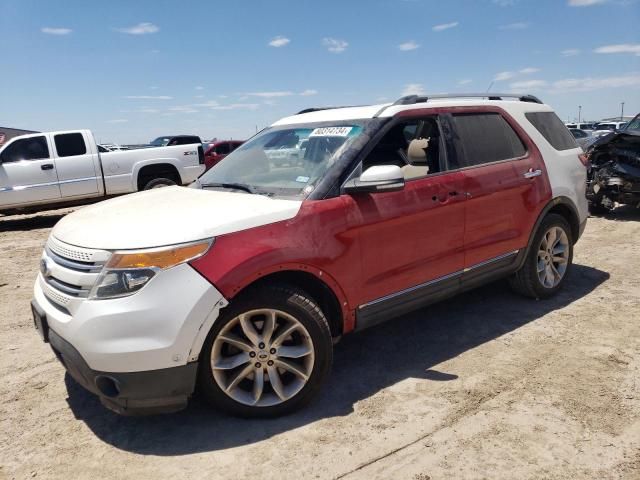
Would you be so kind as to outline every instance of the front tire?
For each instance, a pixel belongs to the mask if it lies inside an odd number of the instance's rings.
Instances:
[[[562,287],[569,273],[572,264],[573,250],[573,240],[570,226],[565,218],[557,214],[549,214],[544,218],[536,232],[533,242],[523,265],[510,279],[510,284],[513,290],[523,295],[533,298],[548,298],[556,294]]]
[[[209,403],[237,416],[248,417],[274,417],[290,413],[308,403],[317,393],[330,370],[332,359],[332,341],[328,323],[323,313],[312,298],[303,291],[286,285],[275,285],[254,289],[235,299],[214,324],[204,344],[200,358],[199,376],[198,380],[200,389]]]

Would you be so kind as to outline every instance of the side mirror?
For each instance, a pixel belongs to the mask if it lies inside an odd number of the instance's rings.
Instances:
[[[361,193],[367,193],[386,192],[402,190],[405,184],[404,175],[400,167],[393,165],[381,165],[369,167],[359,178],[350,180],[343,186],[343,191],[348,194]]]

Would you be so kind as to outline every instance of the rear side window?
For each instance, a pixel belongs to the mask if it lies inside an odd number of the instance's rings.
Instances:
[[[81,133],[71,133],[67,134],[54,135],[54,140],[58,157],[65,157],[83,155],[87,153],[85,142]]]
[[[217,145],[215,149],[217,154],[227,154],[230,152],[229,145],[230,144],[224,143]]]
[[[554,112],[529,112],[524,114],[529,121],[556,150],[565,150],[578,148],[576,142],[573,136]]]
[[[168,144],[168,146],[183,145],[195,144],[202,143],[200,138],[196,136],[182,136],[180,137],[176,137],[172,139],[171,140]]]
[[[23,139],[19,139],[8,145],[2,153],[1,157],[3,163],[14,162],[24,160],[28,160],[49,159],[49,152],[46,140],[44,136],[38,136]]]
[[[526,149],[522,141],[513,129],[502,116],[496,113],[487,113],[477,114],[453,114],[452,119],[458,149],[457,164],[449,168],[461,168],[520,157],[526,154]]]

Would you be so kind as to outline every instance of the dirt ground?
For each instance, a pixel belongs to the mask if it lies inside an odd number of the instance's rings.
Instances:
[[[155,478],[255,478],[440,479],[465,478],[510,479],[545,478],[578,479],[640,479],[640,211],[622,208],[608,218],[590,218],[585,235],[576,247],[573,272],[566,290],[550,301],[533,301],[513,295],[502,281],[343,340],[336,348],[334,370],[319,399],[304,410],[286,418],[264,421],[234,419],[209,409],[196,396],[187,410],[173,415],[139,418],[122,418],[104,409],[96,399],[74,383],[33,329],[29,306],[40,253],[50,229],[66,210],[0,219],[0,479],[11,478]]]

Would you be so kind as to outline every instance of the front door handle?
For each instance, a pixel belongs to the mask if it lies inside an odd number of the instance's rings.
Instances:
[[[42,166],[41,164],[41,169],[44,170],[51,170],[55,167],[54,166],[53,164],[43,164]]]
[[[524,173],[523,176],[528,179],[536,177],[541,175],[542,174],[542,170],[538,169],[536,170],[530,169],[530,170]]]

